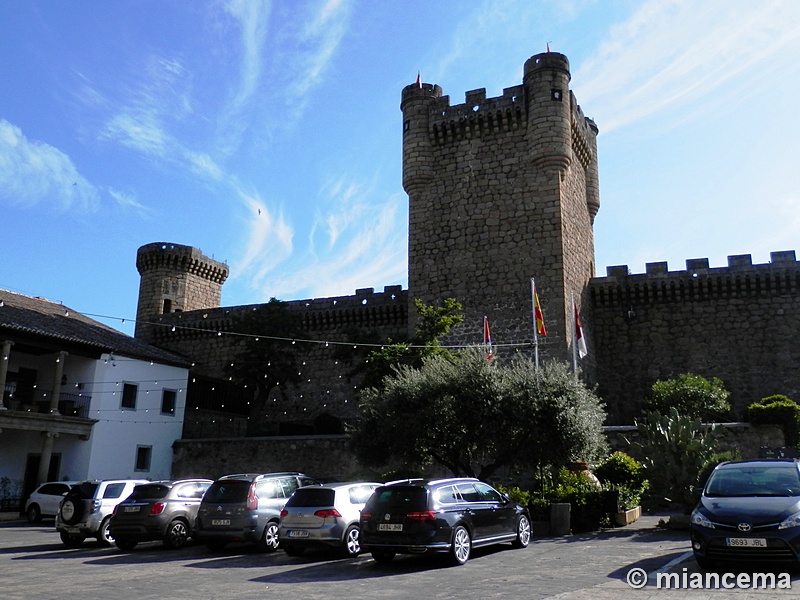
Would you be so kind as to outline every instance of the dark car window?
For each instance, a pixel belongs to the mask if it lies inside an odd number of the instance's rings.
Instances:
[[[300,486],[302,487],[315,485],[319,485],[319,482],[311,478],[307,477],[300,477]]]
[[[365,504],[372,494],[377,486],[373,485],[363,485],[350,488],[349,493],[349,499],[351,504]]]
[[[203,498],[204,501],[215,503],[230,503],[245,502],[250,485],[249,481],[233,480],[226,480],[213,483],[208,489]]]
[[[309,507],[334,506],[335,493],[333,489],[314,487],[299,488],[287,502],[287,506],[292,507]]]
[[[116,483],[114,484],[109,484],[104,491],[103,498],[119,498],[123,492],[125,488],[125,483]]]
[[[476,483],[475,485],[480,495],[482,500],[486,502],[502,502],[504,499],[501,494],[490,486],[486,484],[482,483]]]
[[[299,487],[299,484],[296,477],[287,477],[279,479],[282,487],[285,497],[289,498]]]
[[[800,495],[800,476],[797,469],[794,465],[781,465],[767,467],[749,466],[738,468],[725,468],[716,470],[712,475],[707,485],[705,495],[710,496],[730,497],[745,496],[795,496]]]
[[[95,483],[84,482],[78,485],[71,490],[73,496],[82,496],[85,498],[93,498],[99,484]]]
[[[455,486],[445,486],[436,491],[436,496],[439,502],[443,504],[453,504],[458,503],[460,499],[456,490]]]
[[[128,498],[130,500],[139,500],[160,499],[165,497],[169,491],[169,487],[162,484],[142,484],[136,486],[131,494]]]
[[[427,493],[425,489],[415,486],[392,486],[386,487],[378,488],[375,493],[370,499],[368,503],[373,506],[379,506],[382,508],[390,508],[404,510],[419,510],[427,508]]]
[[[482,498],[480,494],[472,483],[463,483],[457,485],[457,489],[464,501],[469,502],[481,502]]]
[[[57,483],[43,485],[38,491],[38,493],[48,495],[62,495],[66,493],[70,489],[69,485],[65,484]]]

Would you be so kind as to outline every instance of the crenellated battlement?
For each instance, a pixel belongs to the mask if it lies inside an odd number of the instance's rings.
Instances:
[[[525,109],[524,89],[522,85],[504,89],[502,96],[487,99],[485,88],[466,92],[466,103],[450,106],[448,96],[442,96],[433,101],[430,106],[429,129],[431,143],[439,145],[500,133],[506,133],[512,130],[524,130],[527,125],[527,117]]]
[[[627,265],[607,267],[607,277],[593,279],[589,285],[594,306],[604,306],[659,303],[664,302],[682,302],[767,294],[797,293],[800,289],[800,264],[796,259],[794,251],[771,252],[771,263],[753,264],[750,254],[729,256],[727,267],[709,267],[709,260],[705,258],[686,260],[686,270],[670,271],[666,262],[647,263],[645,274],[630,274]]]
[[[205,256],[200,249],[189,246],[163,242],[157,242],[142,246],[138,249],[136,263],[137,269],[141,276],[147,272],[162,268],[195,275],[221,285],[227,279],[229,272],[228,265]]]

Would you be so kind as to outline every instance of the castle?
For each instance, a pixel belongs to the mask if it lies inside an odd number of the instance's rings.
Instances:
[[[290,340],[301,364],[297,382],[271,397],[259,419],[258,433],[314,432],[325,415],[346,420],[354,414],[360,380],[354,369],[366,351],[362,342],[401,338],[414,329],[414,298],[431,305],[453,296],[464,305],[465,321],[448,335],[445,344],[480,344],[484,315],[489,317],[498,356],[533,352],[531,278],[535,279],[547,326],[547,336],[537,338],[541,359],[571,360],[573,301],[578,308],[588,343],[588,354],[580,360],[581,374],[606,402],[611,423],[632,423],[653,381],[689,371],[724,380],[737,412],[763,396],[781,393],[800,399],[800,346],[800,269],[793,251],[772,253],[771,264],[753,265],[748,255],[729,257],[729,266],[710,269],[706,258],[687,261],[686,270],[669,271],[665,262],[648,264],[646,274],[630,275],[626,266],[610,267],[605,277],[595,276],[593,223],[600,206],[595,122],[585,117],[570,89],[570,64],[564,55],[550,52],[532,56],[525,64],[522,84],[504,90],[502,96],[488,99],[483,89],[466,92],[466,102],[453,106],[437,84],[413,84],[402,90],[403,186],[409,197],[409,288],[361,289],[352,296],[291,301],[286,303],[302,322],[303,340]],[[209,258],[193,247],[169,243],[154,243],[140,247],[136,263],[141,277],[135,337],[188,357],[193,361],[184,437],[242,435],[252,392],[239,388],[228,378],[225,366],[238,357],[245,343],[231,327],[233,317],[262,309],[261,305],[221,307],[221,288],[228,274],[227,265]]]

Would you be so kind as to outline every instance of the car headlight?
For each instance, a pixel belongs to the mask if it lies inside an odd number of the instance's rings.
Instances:
[[[698,526],[707,528],[711,529],[715,529],[713,523],[703,514],[696,509],[691,516],[691,523]]]
[[[785,529],[800,526],[800,512],[799,512],[792,515],[779,524],[778,529]]]

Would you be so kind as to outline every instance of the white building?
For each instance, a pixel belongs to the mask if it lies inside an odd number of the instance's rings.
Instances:
[[[0,290],[0,416],[0,495],[24,498],[41,481],[122,478],[167,479],[171,471],[173,442],[182,436],[189,362],[185,358],[144,343],[76,312],[61,304]]]

